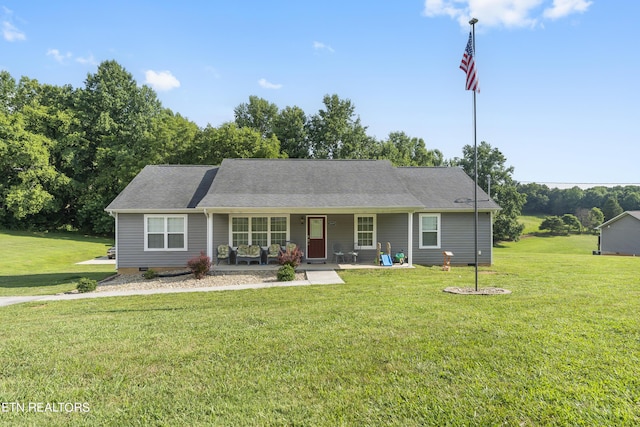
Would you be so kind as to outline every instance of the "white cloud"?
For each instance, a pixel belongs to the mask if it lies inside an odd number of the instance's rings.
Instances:
[[[65,60],[71,58],[73,55],[69,52],[65,53],[67,54],[63,54],[57,49],[49,49],[46,54],[48,56],[52,56],[56,61],[60,63],[64,63]]]
[[[92,54],[91,54],[87,57],[77,57],[76,60],[78,63],[83,64],[94,65],[98,65],[98,63]]]
[[[593,2],[585,0],[553,0],[553,7],[545,9],[544,14],[545,17],[551,19],[556,19],[564,17],[573,13],[582,13],[586,12],[589,7]]]
[[[531,28],[540,25],[543,19],[557,19],[575,13],[585,13],[593,1],[585,0],[425,0],[424,15],[428,17],[446,16],[457,21],[462,27],[467,27],[470,19],[474,17],[479,19],[479,24],[483,27],[501,26],[511,28],[527,27]]]
[[[146,70],[145,73],[145,83],[150,85],[154,90],[161,91],[168,91],[172,89],[180,87],[180,83],[176,77],[174,77],[170,71],[162,71],[158,72],[151,70]]]
[[[279,89],[283,87],[283,85],[281,84],[275,84],[267,81],[267,80],[263,78],[258,81],[258,82],[261,87],[268,89]]]
[[[333,48],[332,47],[321,42],[315,41],[313,43],[313,48],[318,51],[327,51],[331,53],[333,53],[335,52]]]
[[[26,40],[26,36],[25,33],[16,28],[14,25],[7,21],[2,21],[2,28],[3,36],[5,40],[11,42],[15,41]]]

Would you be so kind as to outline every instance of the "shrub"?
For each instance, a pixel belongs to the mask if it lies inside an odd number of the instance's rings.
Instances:
[[[191,269],[196,279],[201,279],[205,277],[209,271],[211,267],[211,258],[207,256],[204,252],[201,252],[200,255],[191,259],[187,263],[188,267]]]
[[[143,277],[148,280],[154,279],[154,278],[158,277],[158,274],[152,269],[148,269],[143,273]]]
[[[293,281],[295,277],[295,272],[294,267],[288,264],[283,264],[279,269],[277,273],[277,280],[280,281]]]
[[[77,285],[77,288],[78,292],[83,293],[90,292],[95,290],[97,286],[97,281],[89,278],[84,277],[80,279]]]
[[[301,250],[297,246],[293,249],[288,249],[284,252],[281,252],[278,257],[278,261],[280,265],[290,265],[294,269],[300,264],[303,254]]]

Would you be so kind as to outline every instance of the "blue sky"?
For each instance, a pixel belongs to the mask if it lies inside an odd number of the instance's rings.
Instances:
[[[126,68],[140,84],[153,86],[164,106],[203,126],[216,126],[233,119],[233,109],[254,94],[282,107],[297,105],[310,115],[323,108],[322,99],[326,93],[350,99],[369,134],[383,140],[393,130],[424,139],[428,148],[441,150],[447,158],[462,156],[462,146],[473,143],[472,92],[464,91],[464,73],[458,68],[468,37],[470,16],[476,17],[476,56],[481,92],[477,97],[477,138],[501,150],[515,170],[514,178],[520,182],[569,183],[640,183],[640,146],[637,128],[639,95],[636,17],[640,16],[640,2],[629,0],[425,0],[334,1],[311,2],[290,0],[182,1],[24,1],[0,0],[0,66],[17,79],[24,75],[44,83],[82,87],[88,73],[95,73],[100,62],[113,59]]]

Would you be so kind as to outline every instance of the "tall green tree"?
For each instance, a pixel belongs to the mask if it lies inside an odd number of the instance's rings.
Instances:
[[[307,118],[304,112],[301,108],[295,106],[293,107],[286,107],[279,112],[274,122],[274,131],[276,136],[280,142],[281,152],[289,158],[310,158],[309,138],[307,132]]]
[[[366,134],[366,127],[362,125],[359,117],[355,113],[355,107],[349,99],[342,100],[335,93],[334,95],[324,95],[323,103],[326,107],[310,118],[308,126],[308,132],[312,157],[322,159],[365,159],[372,158],[375,153],[375,140]]]
[[[277,138],[273,135],[266,139],[259,131],[248,127],[238,128],[235,123],[228,122],[217,128],[208,125],[199,135],[192,151],[192,157],[190,163],[199,164],[219,164],[226,158],[276,158],[280,157],[280,144]]]
[[[380,143],[379,148],[378,158],[387,159],[397,166],[439,166],[443,164],[443,154],[438,150],[428,150],[424,141],[422,138],[409,137],[405,132],[391,132],[387,140]]]
[[[550,190],[548,186],[544,184],[532,183],[526,184],[518,184],[518,191],[522,194],[526,194],[526,202],[523,208],[523,212],[530,213],[548,213],[549,194]]]
[[[604,220],[607,221],[623,213],[624,212],[617,199],[614,195],[609,195],[606,199],[602,208],[602,211],[604,215]]]
[[[43,222],[39,218],[44,214],[54,211],[56,207],[54,193],[56,188],[64,186],[69,181],[59,173],[50,164],[52,141],[45,137],[25,130],[24,117],[22,113],[14,113],[10,115],[0,112],[0,172],[2,176],[0,183],[0,204],[3,208],[0,214],[2,222],[9,226],[15,226],[19,220],[30,220],[31,226]]]
[[[603,213],[599,208],[595,207],[593,207],[590,211],[588,217],[588,227],[593,231],[595,228],[603,223],[605,218]]]
[[[274,127],[276,119],[278,115],[278,107],[274,104],[262,98],[255,96],[249,96],[249,103],[242,103],[234,109],[235,123],[239,128],[248,127],[257,130],[260,134],[266,138],[271,137],[274,133]]]
[[[518,223],[518,218],[526,201],[526,195],[519,193],[517,187],[517,183],[511,178],[514,170],[513,166],[506,166],[506,158],[498,149],[483,141],[477,148],[478,179],[477,184],[488,193],[489,178],[491,182],[491,196],[502,208],[496,216],[494,223],[494,241],[507,240],[517,240],[524,229],[524,224]],[[473,179],[475,174],[475,148],[466,144],[463,148],[463,157],[453,159],[451,164],[459,166]]]
[[[104,211],[104,207],[117,195],[148,161],[149,144],[153,139],[148,136],[153,129],[153,121],[158,118],[163,110],[154,91],[147,86],[139,87],[131,74],[115,61],[106,61],[100,64],[95,74],[89,74],[85,82],[85,87],[78,94],[79,115],[83,137],[79,146],[76,176],[79,182],[83,183],[84,189],[80,202],[82,206],[78,213],[80,225],[100,234],[113,231],[113,221]]]

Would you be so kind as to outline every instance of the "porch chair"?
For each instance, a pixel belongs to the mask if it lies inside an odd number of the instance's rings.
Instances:
[[[353,248],[353,250],[347,253],[352,257],[352,263],[355,264],[357,263],[357,258],[359,254],[358,250],[357,249],[357,242],[355,242]]]
[[[277,262],[278,262],[278,258],[281,251],[281,247],[278,243],[273,243],[268,247],[267,252],[267,258],[266,262],[268,265],[271,261],[275,260]]]
[[[343,251],[342,250],[342,246],[340,243],[336,242],[333,245],[333,250],[334,260],[336,264],[339,263],[339,259],[341,258],[343,263],[345,262],[345,255]]]
[[[217,264],[221,263],[219,262],[226,259],[228,265],[229,263],[230,265],[230,249],[228,245],[224,244],[225,245],[219,245],[217,248],[216,252]]]

